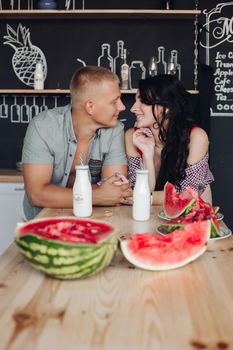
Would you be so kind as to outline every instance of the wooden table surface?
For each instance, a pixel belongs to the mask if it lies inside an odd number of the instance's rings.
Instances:
[[[15,169],[0,169],[0,183],[5,182],[3,183],[16,182],[23,182],[23,178],[22,171],[19,171]]]
[[[55,349],[74,350],[146,350],[233,349],[233,237],[217,241],[210,241],[206,252],[194,262],[180,269],[161,272],[151,272],[138,269],[130,265],[118,251],[109,267],[95,276],[82,280],[62,281],[49,278],[33,269],[20,254],[13,243],[0,259],[0,349],[29,350],[51,350]],[[153,231],[159,222],[157,215],[160,207],[153,207],[150,221],[142,223],[131,220],[131,207],[122,206],[113,208],[95,208],[92,218],[106,220],[119,228],[122,233]],[[60,210],[44,209],[39,216],[73,215],[71,210]]]

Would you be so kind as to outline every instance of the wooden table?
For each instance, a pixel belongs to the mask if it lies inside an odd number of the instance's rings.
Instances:
[[[233,237],[222,240],[210,242],[206,253],[192,263],[180,269],[162,272],[151,272],[133,268],[118,252],[110,266],[99,274],[84,280],[62,281],[49,278],[33,269],[21,255],[13,244],[0,259],[0,349],[33,350],[61,349],[66,350],[146,350],[233,349]],[[112,208],[96,208],[92,217],[96,219],[105,219],[119,228],[121,232],[127,233],[154,230],[159,221],[157,215],[160,208],[152,207],[151,221],[142,223],[131,220],[131,207],[123,206]],[[44,209],[39,216],[71,215],[71,210],[58,210]]]

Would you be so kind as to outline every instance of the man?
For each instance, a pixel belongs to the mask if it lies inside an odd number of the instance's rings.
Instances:
[[[117,175],[119,173],[126,176],[127,172],[127,163],[124,146],[124,131],[123,124],[118,121],[119,113],[125,109],[121,99],[118,76],[103,67],[87,66],[76,71],[71,79],[70,88],[72,105],[65,106],[42,112],[30,122],[25,136],[22,156],[23,166],[23,173],[26,192],[24,200],[24,209],[27,219],[33,218],[43,207],[64,208],[71,208],[73,204],[72,195],[72,188],[75,177],[75,166],[82,162],[89,165],[93,190],[93,205],[101,205],[112,206],[127,203],[127,198],[132,196],[130,185],[121,181],[122,177]],[[101,180],[102,184],[98,187],[97,183]]]

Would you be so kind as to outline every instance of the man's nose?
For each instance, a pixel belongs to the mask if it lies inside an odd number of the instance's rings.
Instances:
[[[119,111],[124,111],[126,108],[121,99],[119,102],[119,103],[118,107]]]

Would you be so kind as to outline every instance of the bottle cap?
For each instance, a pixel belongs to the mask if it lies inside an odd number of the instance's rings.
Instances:
[[[147,174],[150,172],[146,169],[137,169],[136,172],[136,174]]]
[[[76,171],[77,169],[80,170],[85,170],[89,169],[89,166],[87,165],[76,165],[75,167]]]

